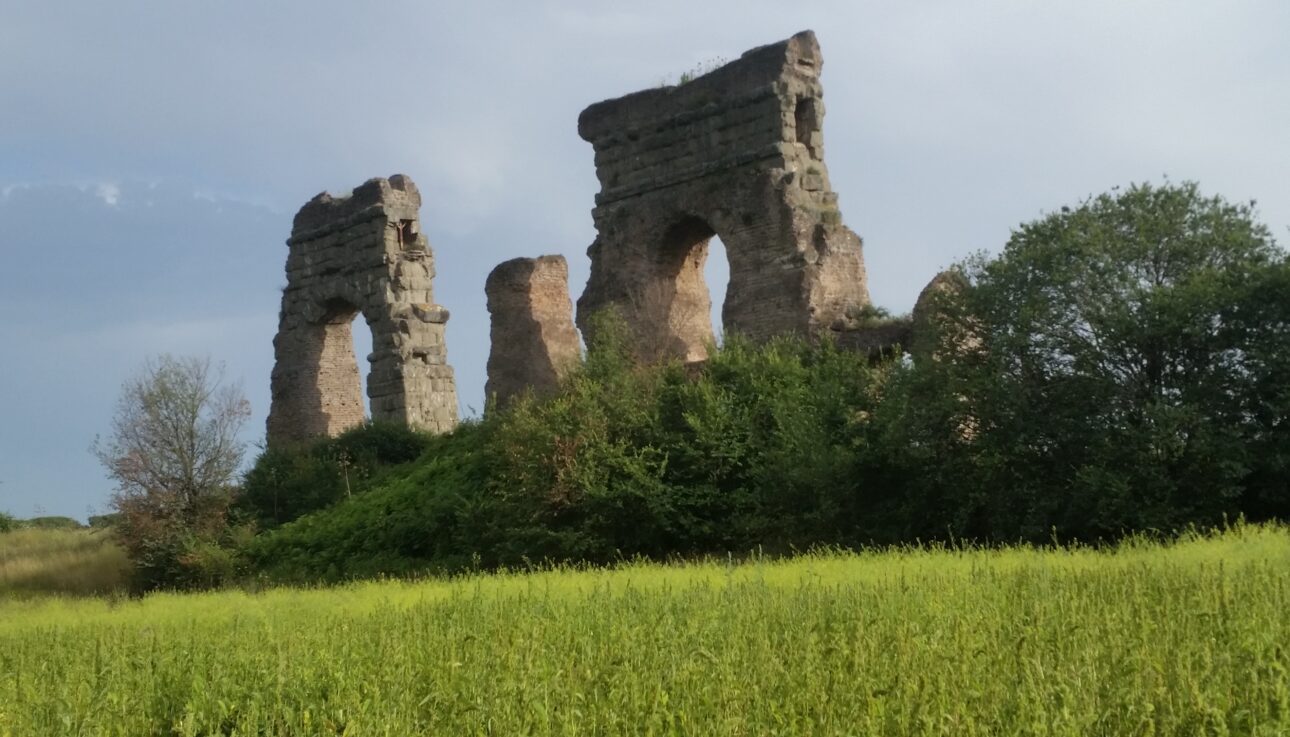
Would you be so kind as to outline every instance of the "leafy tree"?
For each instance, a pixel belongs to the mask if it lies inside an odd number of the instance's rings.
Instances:
[[[13,516],[4,512],[0,512],[0,533],[7,532],[17,528],[18,522]]]
[[[209,359],[163,356],[147,362],[141,372],[124,383],[107,440],[96,439],[92,449],[118,486],[111,505],[120,516],[117,533],[136,567],[141,587],[186,585],[201,575],[204,555],[226,530],[231,484],[241,462],[244,446],[237,436],[251,410],[239,387],[221,384],[222,371],[211,366]]]
[[[1212,523],[1243,511],[1242,501],[1255,477],[1263,478],[1257,495],[1265,514],[1284,508],[1288,396],[1285,386],[1290,339],[1286,260],[1265,227],[1255,222],[1252,205],[1235,205],[1201,194],[1194,183],[1137,186],[1093,198],[1020,227],[997,259],[976,256],[961,267],[970,287],[945,294],[938,309],[939,342],[902,381],[903,400],[887,408],[888,426],[909,491],[909,519],[926,521],[920,532],[1045,539],[1051,535],[1112,536],[1126,530]],[[1279,448],[1277,458],[1260,457]]]

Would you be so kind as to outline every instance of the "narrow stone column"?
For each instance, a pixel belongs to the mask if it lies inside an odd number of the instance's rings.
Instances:
[[[572,307],[568,290],[568,267],[563,255],[511,259],[495,267],[486,280],[487,307],[491,317],[491,350],[487,366],[488,374],[486,394],[494,407],[503,407],[527,389],[539,395],[552,393],[569,370],[577,365],[581,354],[578,334],[572,321]]]

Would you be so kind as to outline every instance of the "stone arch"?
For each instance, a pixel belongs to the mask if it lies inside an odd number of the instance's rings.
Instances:
[[[372,419],[397,422],[435,432],[449,431],[457,422],[457,403],[453,373],[447,362],[444,334],[448,311],[432,302],[433,257],[419,224],[420,194],[409,178],[399,175],[387,179],[372,179],[342,198],[321,193],[302,208],[295,218],[289,250],[271,386],[272,398],[266,433],[271,444],[334,435],[363,421],[365,415],[351,325],[360,312],[373,335],[367,386]]]
[[[642,289],[667,291],[668,275],[678,262],[669,236],[696,218],[722,239],[730,265],[729,287],[722,312],[724,328],[759,340],[786,333],[813,335],[846,327],[846,316],[870,303],[860,240],[843,222],[823,159],[823,102],[819,76],[822,60],[814,35],[808,30],[787,40],[747,52],[741,58],[687,83],[644,91],[591,105],[579,118],[579,134],[595,148],[597,175],[601,184],[593,214],[598,236],[590,248],[591,275],[578,304],[578,323],[586,335],[590,314],[610,306],[619,310],[640,336],[673,336],[668,354],[696,360],[695,345],[711,338],[710,320],[705,330],[682,328],[674,311],[638,309]],[[684,287],[684,268],[676,280]]]
[[[682,213],[672,219],[671,224],[663,228],[652,250],[657,256],[650,265],[634,294],[631,322],[640,325],[641,353],[654,360],[677,355],[688,362],[706,359],[707,348],[714,340],[711,318],[711,296],[705,279],[705,266],[709,253],[709,242],[717,233],[707,219],[690,213]]]
[[[361,392],[361,368],[356,352],[353,328],[354,319],[360,312],[359,308],[344,298],[332,298],[323,303],[323,316],[317,323],[306,328],[316,332],[319,346],[317,363],[318,369],[316,384],[321,415],[327,426],[318,428],[316,434],[333,435],[348,427],[361,423],[367,415],[366,403]]]

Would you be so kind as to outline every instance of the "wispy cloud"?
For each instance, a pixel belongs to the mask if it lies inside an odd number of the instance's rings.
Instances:
[[[32,186],[30,183],[22,182],[6,184],[4,187],[0,188],[0,199],[8,199],[13,192],[17,190],[23,190],[28,189]]]
[[[120,186],[114,183],[108,182],[102,182],[97,185],[95,189],[95,195],[109,206],[115,207],[120,200],[121,190]]]

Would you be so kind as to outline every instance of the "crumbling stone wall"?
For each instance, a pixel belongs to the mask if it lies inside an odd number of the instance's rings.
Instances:
[[[488,376],[486,393],[500,408],[530,388],[537,394],[549,394],[557,388],[561,378],[578,363],[581,353],[579,338],[572,319],[572,308],[568,288],[568,265],[562,255],[507,260],[493,269],[486,281],[487,306],[491,319],[491,349],[487,366]]]
[[[433,257],[419,221],[420,194],[411,179],[398,174],[387,179],[370,179],[347,196],[338,197],[323,193],[313,198],[295,215],[289,248],[271,384],[272,399],[267,424],[268,443],[277,444],[336,434],[365,420],[351,325],[360,313],[372,332],[373,352],[369,357],[368,391],[373,419],[393,421],[435,432],[451,430],[457,422],[457,402],[453,370],[447,363],[444,329],[449,312],[432,301]]]
[[[722,313],[725,330],[760,339],[783,333],[811,334],[841,326],[847,314],[869,303],[861,240],[843,224],[824,161],[822,126],[824,109],[819,75],[823,61],[814,34],[808,31],[776,44],[751,50],[737,60],[684,84],[648,90],[591,105],[579,117],[579,134],[593,145],[600,188],[593,214],[598,236],[590,248],[591,276],[578,304],[577,320],[585,335],[590,314],[614,306],[638,335],[638,346],[646,359],[670,355],[701,361],[713,336],[709,317],[710,299],[702,274],[709,241],[716,234],[725,246],[731,272]]]

